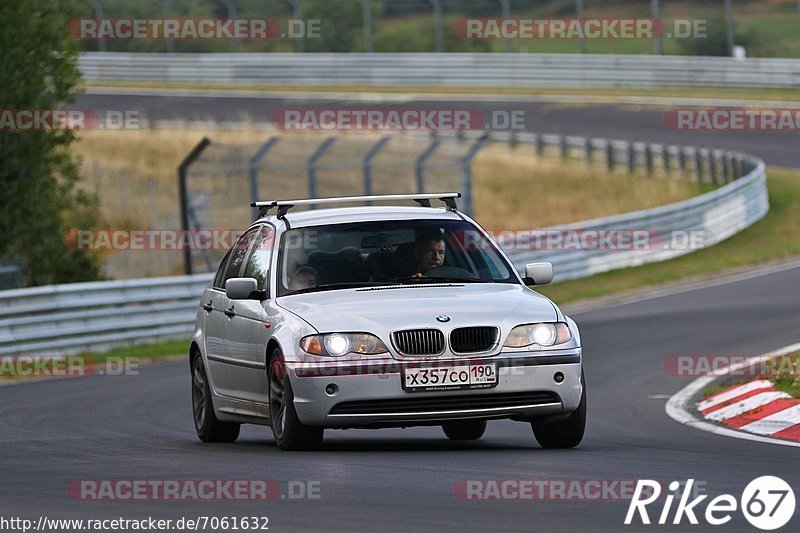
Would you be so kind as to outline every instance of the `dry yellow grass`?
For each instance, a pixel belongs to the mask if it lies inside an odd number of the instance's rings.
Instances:
[[[481,224],[490,229],[530,229],[573,222],[667,204],[697,195],[700,191],[698,185],[687,181],[670,180],[617,173],[609,175],[599,166],[588,167],[579,162],[566,164],[550,159],[539,160],[530,147],[520,146],[514,149],[499,144],[490,146],[477,157],[474,163],[474,191],[476,215]]]
[[[197,165],[190,185],[194,191],[205,192],[215,205],[206,222],[219,229],[241,229],[249,220],[247,173],[237,165],[276,132],[248,126],[238,129],[147,129],[131,131],[90,130],[82,133],[74,149],[82,159],[83,186],[99,194],[104,226],[114,228],[178,229],[179,225],[177,167],[188,152],[206,135],[215,142],[207,153],[209,165]],[[520,146],[513,150],[503,145],[490,144],[478,155],[473,167],[476,218],[488,229],[530,229],[641,209],[684,199],[698,193],[698,186],[684,181],[645,178],[620,174],[607,175],[600,165],[596,168],[537,159],[530,147]],[[283,133],[261,176],[261,197],[292,198],[308,194],[303,161],[329,133]],[[363,190],[360,162],[365,150],[380,137],[376,133],[343,134],[320,163],[318,192],[319,196],[361,194]],[[397,135],[373,162],[374,192],[379,193],[415,192],[414,159],[425,146],[424,140]],[[179,252],[117,252],[107,257],[107,274],[113,277],[180,274],[182,266]],[[427,191],[460,189],[459,157],[469,148],[469,143],[443,143],[426,168]],[[236,145],[247,146],[237,151]]]

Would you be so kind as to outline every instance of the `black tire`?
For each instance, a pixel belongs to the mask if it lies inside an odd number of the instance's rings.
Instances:
[[[538,443],[544,448],[571,448],[576,446],[581,442],[584,435],[586,421],[587,405],[587,395],[585,383],[582,372],[581,381],[583,385],[583,390],[581,400],[577,409],[570,414],[568,418],[554,422],[538,421],[531,422],[534,435]]]
[[[240,434],[240,424],[220,421],[216,418],[213,408],[210,388],[202,357],[197,353],[192,360],[192,400],[193,416],[196,432],[202,442],[235,442]]]
[[[476,440],[481,438],[485,432],[487,425],[487,420],[455,420],[443,423],[442,427],[447,437],[452,440]]]
[[[319,448],[323,440],[324,428],[308,426],[299,421],[294,405],[294,398],[290,381],[287,374],[280,349],[276,349],[271,355],[269,375],[269,404],[271,424],[275,441],[279,449],[287,451],[312,450]]]

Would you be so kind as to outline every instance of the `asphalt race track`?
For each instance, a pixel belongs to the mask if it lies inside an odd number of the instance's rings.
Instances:
[[[710,498],[726,492],[738,498],[750,479],[774,474],[799,487],[798,449],[719,436],[680,425],[664,413],[665,400],[689,381],[669,375],[663,364],[670,355],[757,354],[799,341],[800,267],[740,281],[573,315],[582,329],[589,403],[589,421],[583,445],[573,450],[544,450],[538,447],[528,424],[492,421],[481,441],[465,444],[449,442],[439,428],[328,431],[321,452],[283,453],[273,446],[270,429],[245,425],[238,443],[209,445],[198,442],[191,420],[189,366],[183,362],[142,369],[139,376],[72,378],[0,388],[0,446],[4,455],[0,505],[5,516],[68,518],[172,518],[204,516],[269,516],[271,530],[372,530],[555,531],[622,530],[628,501],[480,501],[457,499],[453,490],[459,480],[543,479],[548,480],[699,480]],[[800,158],[793,135],[696,134],[696,139],[664,129],[658,109],[629,111],[610,104],[597,107],[525,104],[534,113],[528,127],[533,130],[620,138],[675,142],[741,149],[764,158],[768,163],[800,167]],[[269,479],[281,481],[282,491],[291,479],[319,482],[320,498],[311,500],[184,502],[167,501],[99,502],[77,500],[67,495],[69,481],[85,479]],[[158,97],[118,97],[85,95],[74,107],[145,109],[151,118],[166,118],[193,109],[229,114],[224,105],[261,109],[268,121],[270,109],[287,105],[282,101],[238,99],[209,102]],[[725,529],[753,531],[739,511]],[[706,525],[688,527],[684,518],[684,530],[715,529]],[[636,523],[629,530],[657,529]],[[657,520],[661,505],[651,510],[651,519]],[[504,102],[510,110],[521,104]]]

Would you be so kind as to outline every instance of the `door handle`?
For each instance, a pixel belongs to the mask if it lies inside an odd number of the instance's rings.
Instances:
[[[213,303],[210,299],[206,304],[205,302],[202,306],[205,311],[210,312],[213,310]]]
[[[231,317],[235,316],[234,306],[232,305],[224,311],[224,314],[229,317]]]

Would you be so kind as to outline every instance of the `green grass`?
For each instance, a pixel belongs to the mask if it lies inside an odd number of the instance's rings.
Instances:
[[[136,345],[128,347],[116,348],[101,352],[83,352],[77,355],[99,362],[105,361],[110,358],[114,359],[133,360],[145,360],[156,361],[181,356],[188,356],[189,339],[184,339],[180,340],[173,340],[150,344],[146,344]]]
[[[545,286],[536,289],[560,304],[675,281],[688,277],[714,274],[729,269],[757,264],[789,257],[800,254],[800,240],[797,233],[800,226],[800,172],[784,168],[771,167],[767,168],[770,210],[766,217],[751,227],[716,245],[667,261],[612,271],[587,278]]]
[[[119,88],[212,90],[216,91],[311,92],[390,93],[472,94],[493,96],[498,95],[560,95],[591,96],[610,100],[632,96],[639,97],[700,98],[737,99],[764,101],[770,100],[795,102],[800,101],[800,90],[785,88],[765,88],[761,89],[709,87],[675,88],[592,88],[558,87],[536,88],[498,87],[463,87],[415,86],[411,87],[395,86],[305,86],[250,84],[232,86],[208,83],[138,82],[85,82],[81,88],[88,89],[99,87]]]
[[[795,352],[782,357],[792,362],[786,363],[786,367],[791,366],[791,369],[784,367],[786,369],[773,378],[772,381],[776,389],[788,393],[794,398],[800,398],[800,372],[798,372],[798,365],[800,365],[800,352]]]

